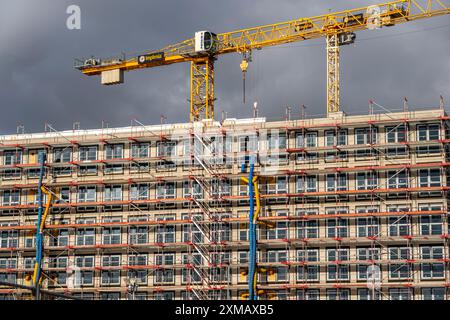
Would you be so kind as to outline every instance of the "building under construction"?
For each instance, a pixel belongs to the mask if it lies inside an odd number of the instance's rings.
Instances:
[[[35,264],[38,211],[39,154],[47,155],[42,183],[47,211],[43,219],[42,289],[86,299],[247,299],[249,295],[249,257],[251,253],[249,227],[249,185],[244,182],[254,164],[255,197],[259,213],[255,218],[256,231],[255,294],[258,299],[320,299],[324,300],[391,299],[447,299],[449,285],[448,202],[447,172],[450,140],[449,119],[442,107],[431,110],[348,116],[340,112],[325,118],[293,119],[271,122],[263,118],[207,120],[192,123],[145,126],[137,122],[130,127],[58,132],[49,126],[46,133],[0,136],[1,177],[0,236],[0,281],[25,285],[30,284]],[[0,290],[0,299],[31,299],[30,289],[2,286]]]

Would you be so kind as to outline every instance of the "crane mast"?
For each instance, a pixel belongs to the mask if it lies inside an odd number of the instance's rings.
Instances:
[[[167,65],[184,62],[190,62],[190,121],[197,121],[203,119],[214,119],[214,106],[215,102],[214,87],[214,63],[220,55],[228,53],[239,53],[245,58],[255,49],[320,38],[325,38],[326,42],[327,72],[327,112],[329,116],[340,111],[340,47],[355,42],[355,32],[368,29],[372,30],[384,27],[391,27],[398,24],[443,15],[450,13],[450,0],[398,0],[390,2],[321,15],[218,34],[207,31],[196,32],[194,37],[139,56],[127,59],[123,57],[116,57],[108,59],[100,59],[92,58],[75,60],[75,67],[87,76],[100,75],[104,85],[112,85],[124,82],[124,72]]]

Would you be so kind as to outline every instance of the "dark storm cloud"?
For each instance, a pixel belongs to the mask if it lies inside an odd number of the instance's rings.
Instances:
[[[240,0],[216,1],[164,1],[74,0],[70,1],[42,0],[4,0],[0,12],[0,92],[1,100],[0,133],[14,133],[18,124],[24,124],[27,132],[42,131],[46,121],[61,130],[71,128],[73,122],[80,121],[83,128],[99,127],[102,120],[109,122],[110,126],[127,126],[134,117],[147,124],[159,123],[161,113],[168,117],[168,122],[188,121],[188,65],[184,64],[128,73],[124,85],[102,88],[97,77],[87,78],[72,68],[73,58],[92,55],[103,56],[153,49],[191,37],[195,31],[208,29],[219,33],[237,29],[324,13],[333,10],[355,7],[355,1],[320,1],[315,0],[245,1]],[[374,99],[381,104],[394,108],[402,107],[402,96],[407,96],[412,106],[437,106],[439,93],[450,98],[450,54],[449,28],[419,31],[450,24],[450,15],[375,31],[359,32],[356,45],[342,48],[342,108],[350,113],[367,113],[367,100]],[[250,117],[253,101],[258,101],[261,115],[278,118],[284,116],[286,106],[294,106],[293,113],[298,114],[300,104],[307,104],[309,114],[323,114],[325,110],[326,63],[324,41],[320,39],[255,52],[248,74],[247,105],[242,105],[242,86],[238,55],[221,56],[216,64],[217,119],[224,110],[229,117]],[[66,29],[66,7],[72,4],[80,5],[82,12],[82,29],[74,31]],[[373,4],[379,1],[362,1],[362,5]]]

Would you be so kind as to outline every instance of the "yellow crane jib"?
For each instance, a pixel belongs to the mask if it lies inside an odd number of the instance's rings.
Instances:
[[[316,16],[303,18],[218,34],[207,31],[200,31],[195,33],[194,37],[162,48],[137,57],[127,59],[120,57],[105,59],[90,58],[75,60],[75,68],[87,75],[101,75],[102,83],[106,85],[124,83],[124,72],[173,64],[183,62],[189,62],[191,66],[190,81],[190,120],[213,119],[215,98],[214,89],[214,62],[218,56],[228,53],[249,53],[255,49],[320,38],[326,38],[327,64],[327,114],[340,112],[340,47],[355,42],[355,32],[363,30],[372,30],[417,20],[429,18],[450,13],[450,0],[398,0]],[[243,68],[247,70],[245,63]]]

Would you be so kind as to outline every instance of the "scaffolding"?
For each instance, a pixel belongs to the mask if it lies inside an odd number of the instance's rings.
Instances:
[[[258,217],[256,294],[259,299],[392,299],[447,298],[449,285],[448,180],[450,130],[447,116],[442,108],[433,110],[373,113],[377,104],[372,102],[370,115],[294,120],[289,117],[284,121],[267,122],[263,119],[226,119],[220,123],[206,121],[190,124],[145,126],[135,119],[131,127],[58,132],[52,126],[43,134],[22,134],[0,137],[1,176],[0,191],[0,280],[26,286],[33,271],[37,215],[38,151],[43,149],[48,156],[43,184],[55,198],[43,232],[44,249],[42,271],[43,289],[84,299],[248,299],[249,203],[248,187],[241,183],[241,164],[251,156],[255,156],[255,174],[259,175],[261,211]],[[0,286],[0,298],[30,298],[30,290]],[[71,278],[74,268],[82,281],[75,287],[68,286],[67,278]],[[377,271],[376,285],[369,282],[372,270]]]

